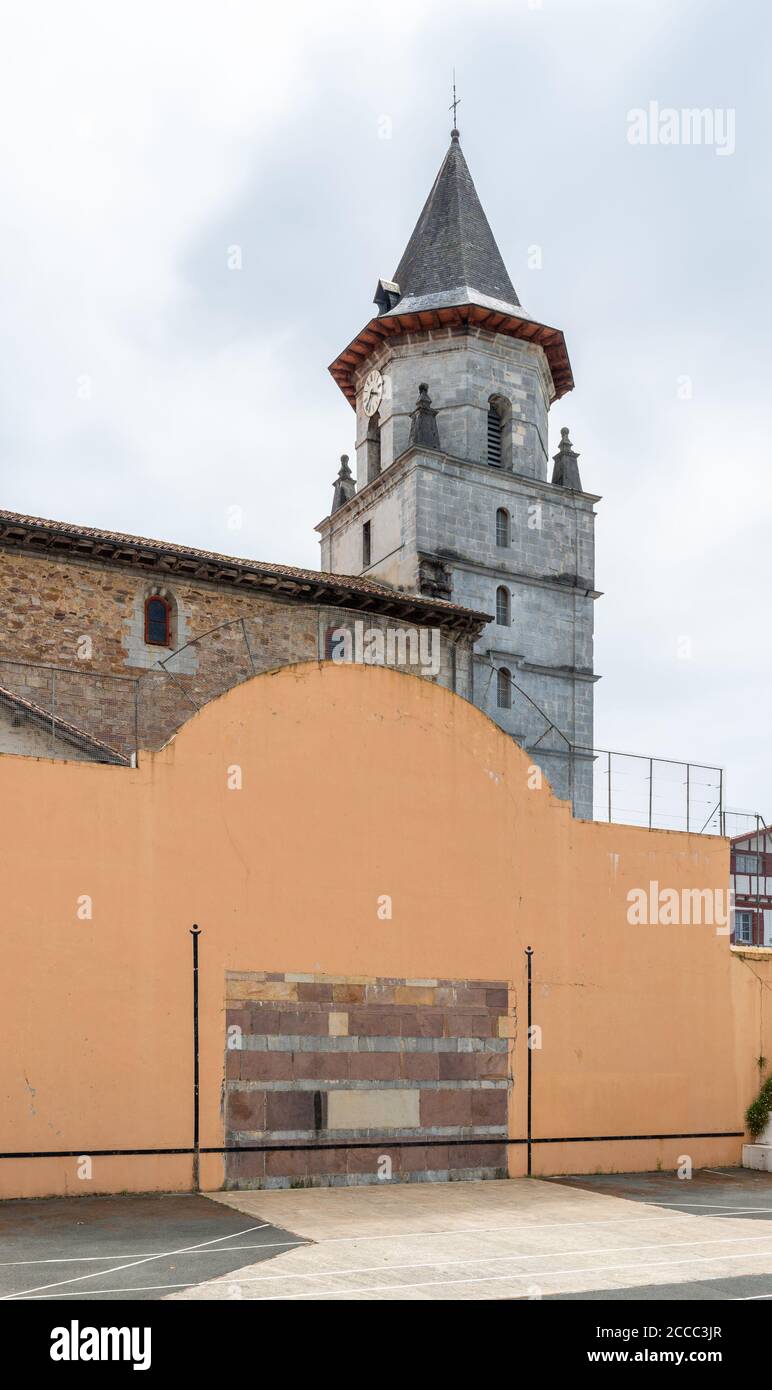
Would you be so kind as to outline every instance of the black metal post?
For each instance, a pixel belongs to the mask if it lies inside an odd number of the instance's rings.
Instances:
[[[530,946],[524,950],[527,958],[527,1176],[532,1176],[532,1048],[531,1044],[532,1010],[532,961],[533,951]]]
[[[199,938],[201,931],[195,923],[190,932],[193,940],[193,1039],[194,1081],[193,1102],[194,1118],[193,1141],[193,1190],[200,1191],[200,1097],[199,1074]]]

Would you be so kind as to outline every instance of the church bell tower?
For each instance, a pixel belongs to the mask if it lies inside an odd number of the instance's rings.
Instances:
[[[319,524],[322,570],[365,576],[404,590],[442,597],[492,615],[475,648],[473,701],[530,752],[557,794],[571,800],[577,816],[592,815],[593,686],[594,504],[599,498],[582,490],[576,452],[565,427],[551,464],[548,447],[548,411],[574,384],[563,333],[536,320],[521,306],[481,205],[454,128],[450,146],[392,280],[379,280],[374,299],[378,312],[329,368],[356,413],[356,481],[338,477],[332,513]]]

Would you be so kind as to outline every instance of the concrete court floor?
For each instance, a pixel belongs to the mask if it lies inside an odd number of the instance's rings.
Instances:
[[[731,1170],[698,1170],[690,1182],[679,1182],[672,1174],[656,1173],[472,1183],[425,1184],[190,1195],[58,1198],[0,1203],[0,1299],[111,1301],[141,1299],[418,1300],[477,1299],[699,1300],[772,1299],[772,1175]]]
[[[732,1169],[719,1171],[699,1170],[688,1183],[663,1172],[586,1178],[271,1191],[214,1194],[212,1199],[257,1220],[258,1216],[313,1243],[277,1253],[269,1264],[249,1264],[232,1276],[168,1294],[173,1298],[222,1298],[267,1299],[422,1300],[495,1299],[772,1299],[772,1175]]]

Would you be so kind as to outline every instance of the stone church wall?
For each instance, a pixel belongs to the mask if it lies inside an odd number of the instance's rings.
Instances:
[[[351,633],[351,660],[366,660],[368,633],[413,631],[424,639],[407,645],[408,662],[391,661],[395,668],[435,681],[469,698],[471,694],[470,642],[465,638],[453,640],[447,632],[379,614],[237,591],[226,587],[79,561],[9,551],[0,553],[0,611],[3,615],[0,684],[127,754],[139,747],[158,748],[201,706],[250,676],[287,665],[333,657],[332,634],[343,627]],[[169,649],[144,643],[144,601],[156,592],[166,596],[172,607],[172,645]],[[427,656],[430,633],[432,665],[419,658]]]

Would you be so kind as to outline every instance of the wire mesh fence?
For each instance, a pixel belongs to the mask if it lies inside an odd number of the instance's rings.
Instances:
[[[750,848],[759,848],[766,852],[772,852],[772,833],[765,818],[759,812],[749,812],[725,809],[722,814],[722,834],[731,839],[737,838],[741,836],[752,842]]]
[[[723,789],[723,771],[720,767],[608,750],[593,749],[592,753],[594,765],[593,786],[593,819],[655,828],[721,835],[722,831]]]
[[[570,801],[576,817],[655,828],[722,834],[723,772],[721,767],[599,748],[571,740],[564,731],[578,715],[592,723],[589,705],[583,710],[557,695],[553,707],[544,707],[508,671],[497,673],[491,665],[493,675],[506,675],[506,708],[510,711],[516,730],[514,737],[544,771],[556,795]]]
[[[136,753],[137,741],[136,715],[137,707],[136,680],[89,671],[30,664],[0,659],[0,748],[4,751],[39,756],[106,762],[129,765]]]

